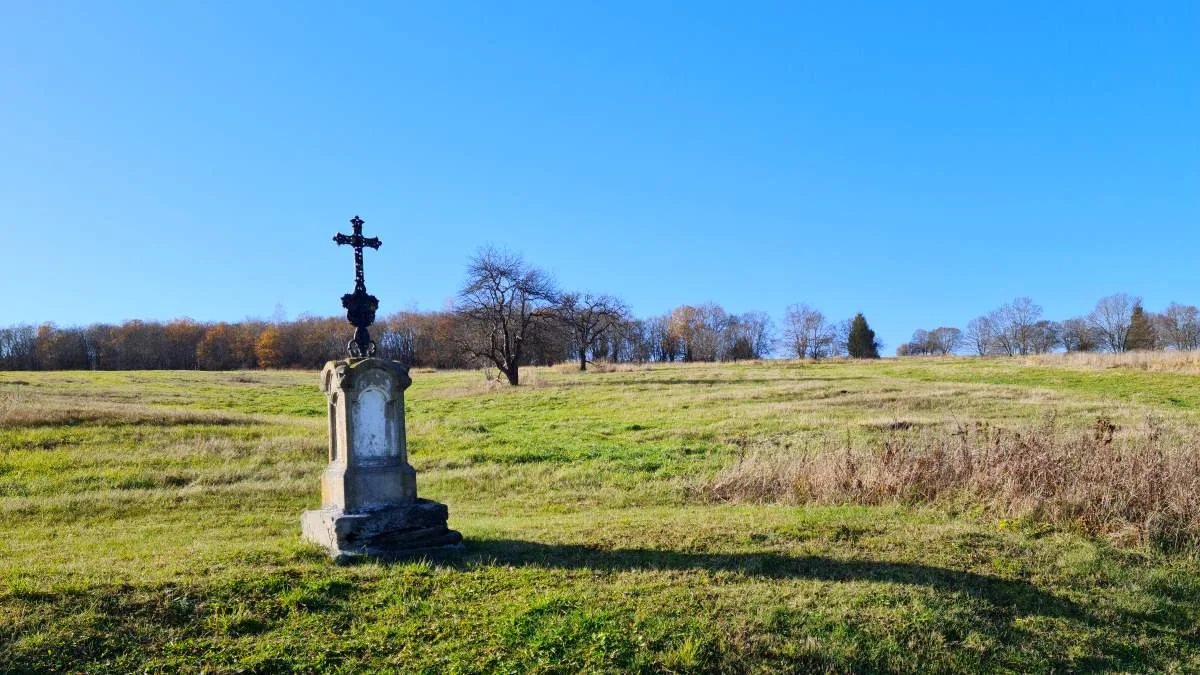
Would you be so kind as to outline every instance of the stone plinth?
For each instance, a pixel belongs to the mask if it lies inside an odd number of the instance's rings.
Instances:
[[[404,390],[412,383],[406,368],[396,362],[373,358],[330,361],[321,372],[321,389],[327,395],[329,430],[329,464],[321,479],[322,509],[305,512],[302,517],[303,538],[322,545],[336,561],[364,555],[388,558],[461,547],[462,535],[447,528],[447,506],[417,497],[415,469],[408,463],[404,427]]]

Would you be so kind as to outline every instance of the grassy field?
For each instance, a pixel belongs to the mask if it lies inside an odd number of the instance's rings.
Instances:
[[[497,387],[475,372],[416,372],[407,400],[410,453],[422,495],[449,504],[452,525],[468,539],[465,553],[441,560],[335,566],[299,539],[299,512],[318,505],[318,478],[325,461],[324,401],[312,372],[0,373],[0,671],[158,671],[396,670],[432,672],[721,671],[1200,671],[1200,561],[1195,548],[1162,549],[1137,535],[1020,517],[962,499],[864,504],[715,498],[707,488],[764,443],[781,452],[816,454],[875,447],[896,434],[944,434],[971,424],[1024,430],[1052,413],[1064,431],[1091,430],[1102,417],[1116,429],[1117,443],[1166,427],[1186,451],[1200,426],[1200,374],[1133,367],[1104,368],[1089,363],[979,359],[913,359],[900,361],[664,366],[584,373],[531,368],[520,388]]]

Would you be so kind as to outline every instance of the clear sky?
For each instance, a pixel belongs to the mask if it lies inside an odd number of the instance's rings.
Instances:
[[[574,3],[121,3],[9,2],[0,7],[0,324],[51,320],[63,324],[186,316],[212,321],[308,312],[334,316],[353,282],[351,254],[330,240],[358,212],[385,246],[367,254],[367,287],[382,299],[380,311],[440,308],[461,284],[466,259],[483,243],[510,248],[552,272],[563,287],[617,293],[642,317],[710,299],[735,312],[764,309],[779,319],[788,303],[809,302],[837,320],[862,310],[891,351],[917,328],[959,324],[1018,295],[1031,295],[1053,319],[1085,313],[1101,295],[1122,291],[1145,296],[1148,308],[1200,299],[1200,3]]]

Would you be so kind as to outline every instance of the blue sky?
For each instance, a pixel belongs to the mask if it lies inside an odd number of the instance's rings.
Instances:
[[[353,5],[218,3],[11,3],[0,11],[0,234],[0,324],[53,320],[61,324],[181,317],[215,320],[307,312],[334,316],[353,282],[351,256],[330,239],[357,212],[385,246],[367,254],[367,287],[382,299],[381,311],[440,308],[461,284],[466,259],[483,243],[508,247],[553,273],[564,288],[614,292],[644,316],[711,299],[733,311],[764,310],[779,318],[788,303],[808,302],[837,320],[862,310],[891,350],[919,327],[957,325],[1018,295],[1031,295],[1055,319],[1087,312],[1099,296],[1122,291],[1145,296],[1148,308],[1200,299],[1200,3],[533,3]]]

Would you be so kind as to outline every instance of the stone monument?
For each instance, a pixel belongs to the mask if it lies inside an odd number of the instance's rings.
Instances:
[[[326,363],[320,375],[320,386],[328,401],[329,464],[321,479],[322,508],[304,512],[301,521],[303,538],[322,545],[337,562],[358,556],[393,558],[462,548],[462,536],[447,527],[448,511],[445,505],[417,497],[415,469],[408,463],[404,421],[404,392],[411,383],[407,367],[397,362],[373,357],[376,349],[367,329],[374,322],[378,299],[366,293],[361,253],[364,247],[379,249],[380,239],[362,237],[362,219],[353,217],[353,235],[336,234],[334,241],[354,247],[356,278],[354,293],[344,295],[341,301],[356,332],[347,347],[349,358]]]

